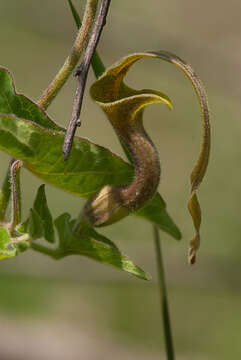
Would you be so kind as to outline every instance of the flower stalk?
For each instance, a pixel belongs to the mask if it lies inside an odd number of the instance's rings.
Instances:
[[[168,298],[166,283],[165,276],[164,266],[162,254],[160,234],[158,229],[154,224],[153,228],[153,232],[155,249],[156,257],[157,271],[159,287],[160,295],[160,301],[161,307],[162,317],[164,332],[164,337],[167,359],[168,360],[174,360],[175,358],[171,327],[170,317],[169,313]]]

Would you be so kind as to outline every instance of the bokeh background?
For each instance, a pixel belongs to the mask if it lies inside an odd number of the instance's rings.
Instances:
[[[200,189],[200,200],[203,211],[202,241],[197,264],[191,268],[187,264],[188,241],[193,235],[192,222],[186,207],[189,191],[189,175],[200,147],[201,127],[199,106],[190,84],[180,71],[171,65],[157,60],[143,60],[136,64],[126,80],[132,87],[157,89],[169,95],[175,108],[171,112],[159,104],[148,108],[145,114],[147,130],[160,152],[162,171],[160,191],[167,203],[168,211],[182,231],[183,239],[179,242],[161,233],[168,285],[171,315],[177,359],[194,360],[214,360],[239,359],[241,352],[240,338],[241,334],[241,222],[240,180],[241,80],[241,27],[240,22],[241,4],[239,0],[219,1],[161,0],[125,0],[119,1],[113,0],[108,19],[98,50],[107,66],[127,54],[136,51],[165,49],[173,52],[191,63],[205,84],[208,93],[212,117],[212,148],[210,165],[205,180]],[[149,283],[133,278],[122,272],[84,258],[72,257],[56,262],[40,254],[30,251],[14,259],[2,261],[0,265],[0,356],[1,360],[76,359],[100,360],[117,359],[165,359],[151,226],[146,222],[130,217],[113,226],[103,230],[121,249],[154,277]],[[14,75],[17,89],[36,101],[67,56],[75,36],[76,30],[66,1],[0,0],[0,64],[9,68]],[[121,153],[116,137],[101,111],[89,98],[86,91],[82,114],[83,124],[78,133]],[[84,201],[79,199],[47,185],[49,204],[54,216],[68,210],[75,217]],[[59,123],[66,124],[70,117],[75,81],[71,78],[48,112]],[[32,205],[37,187],[42,183],[24,169],[22,175],[24,216]],[[4,176],[10,157],[0,152],[0,177]],[[86,1],[76,0],[75,5],[82,11]],[[95,78],[90,71],[88,86]]]

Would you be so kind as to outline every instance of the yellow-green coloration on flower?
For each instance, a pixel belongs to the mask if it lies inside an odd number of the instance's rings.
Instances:
[[[120,186],[114,186],[108,185],[101,189],[99,193],[89,200],[85,207],[85,214],[92,225],[96,226],[107,225],[119,220],[127,215],[131,212],[136,211],[145,205],[146,202],[152,198],[156,191],[159,183],[160,175],[160,164],[158,154],[151,140],[150,140],[143,127],[143,110],[147,105],[157,103],[164,103],[171,109],[171,103],[167,96],[157,91],[144,89],[139,91],[129,88],[123,83],[123,79],[130,67],[141,56],[137,55],[136,57],[128,57],[118,64],[111,67],[97,80],[91,88],[91,96],[104,110],[120,139],[127,149],[132,157],[135,168],[135,175],[131,184],[124,184]]]
[[[160,165],[157,152],[152,142],[143,128],[143,110],[147,105],[157,103],[164,103],[171,109],[171,102],[167,96],[157,91],[147,89],[135,90],[124,84],[123,79],[133,63],[142,58],[157,58],[170,62],[182,70],[192,83],[200,103],[203,120],[203,141],[201,151],[197,162],[191,175],[191,197],[188,203],[188,207],[194,222],[196,234],[190,243],[189,261],[192,265],[195,261],[196,251],[199,247],[200,237],[199,232],[201,221],[201,212],[196,192],[205,174],[209,158],[210,144],[210,136],[209,113],[206,94],[203,85],[190,66],[178,57],[165,51],[149,52],[132,54],[124,58],[118,63],[109,68],[92,86],[90,92],[93,99],[99,104],[106,114],[121,141],[125,146],[132,157],[135,168],[135,176],[131,184],[125,184],[121,186],[106,186],[87,203],[84,210],[85,215],[90,223],[94,226],[98,226],[110,224],[141,208],[155,194],[160,178]]]

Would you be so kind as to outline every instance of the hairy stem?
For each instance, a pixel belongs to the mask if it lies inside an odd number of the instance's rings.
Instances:
[[[20,170],[22,166],[22,161],[18,160],[14,160],[16,161],[13,161],[10,167],[10,175],[11,187],[12,203],[10,227],[9,226],[10,232],[14,232],[16,226],[21,223],[21,201],[20,180]]]
[[[88,0],[85,11],[82,25],[78,33],[70,54],[67,58],[64,64],[48,87],[41,96],[38,102],[38,104],[42,109],[46,109],[50,104],[56,96],[65,83],[80,59],[80,57],[83,52],[93,25],[95,20],[96,11],[97,11],[98,0]]]
[[[168,299],[166,285],[163,260],[162,258],[161,243],[159,233],[157,226],[153,225],[153,229],[155,249],[156,254],[158,278],[160,294],[160,300],[162,317],[164,332],[165,345],[167,360],[173,360],[175,359],[171,328],[168,305]]]
[[[96,77],[97,78],[102,75],[103,72],[104,74],[105,68],[105,67],[97,51],[95,51],[91,63],[94,73]],[[77,27],[78,29],[81,27],[82,23],[80,17],[73,4],[71,0],[68,0],[69,5],[74,19]]]
[[[8,205],[10,200],[11,194],[11,189],[10,174],[10,170],[11,164],[10,162],[8,170],[5,176],[0,192],[0,222],[4,222],[6,219],[6,214]]]

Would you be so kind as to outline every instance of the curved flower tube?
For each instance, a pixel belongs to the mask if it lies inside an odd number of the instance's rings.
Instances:
[[[85,216],[93,226],[101,226],[110,224],[135,211],[142,207],[156,192],[160,177],[160,167],[158,155],[155,147],[143,128],[143,110],[145,106],[155,103],[164,103],[171,109],[171,102],[167,96],[157,91],[147,89],[135,90],[128,86],[122,81],[133,63],[142,58],[158,58],[169,62],[181,69],[191,82],[198,97],[201,108],[203,124],[203,140],[200,153],[191,175],[191,195],[188,204],[188,208],[193,220],[196,233],[190,243],[189,256],[189,264],[195,263],[196,253],[200,243],[201,212],[196,192],[205,174],[208,163],[210,150],[210,131],[208,101],[204,88],[200,80],[189,65],[177,56],[165,51],[155,52],[135,53],[124,58],[119,62],[108,69],[92,86],[90,90],[91,96],[103,109],[121,141],[125,146],[132,157],[135,168],[135,176],[131,184],[116,186],[107,185],[89,200],[84,209]]]
[[[106,72],[91,88],[91,94],[97,103],[103,108],[121,141],[125,146],[133,160],[135,171],[135,175],[131,184],[126,184],[118,186],[107,185],[102,189],[88,201],[84,209],[85,215],[93,226],[100,226],[107,225],[119,220],[144,206],[147,201],[151,199],[157,190],[160,177],[160,163],[158,154],[154,145],[146,133],[143,126],[143,109],[148,105],[156,103],[164,103],[171,109],[171,103],[167,96],[157,91],[147,90],[136,91],[121,83],[121,88],[117,89],[115,81],[119,81],[119,77],[113,78],[109,81],[109,76],[105,77]],[[99,101],[98,92],[100,88],[106,96],[104,102]],[[109,89],[104,88],[106,84]],[[114,87],[116,91],[114,95]]]

